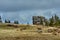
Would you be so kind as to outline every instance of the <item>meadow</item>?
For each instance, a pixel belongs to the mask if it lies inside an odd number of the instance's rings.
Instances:
[[[60,40],[60,33],[55,32],[57,35],[54,35],[52,31],[51,33],[47,32],[47,29],[51,28],[50,29],[53,27],[46,27],[46,26],[42,26],[42,25],[24,25],[24,24],[21,24],[21,25],[20,24],[6,24],[6,23],[5,24],[0,24],[0,40]],[[42,32],[39,32],[39,28],[42,28]],[[54,28],[53,29],[54,29]]]

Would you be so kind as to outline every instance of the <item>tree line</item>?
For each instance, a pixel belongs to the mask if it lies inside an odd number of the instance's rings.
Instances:
[[[4,19],[6,20],[3,22],[7,23],[11,23],[12,22],[8,19]],[[18,20],[16,20],[15,19],[14,24],[19,24]],[[0,23],[3,23],[1,16],[0,17]]]
[[[45,21],[45,26],[60,26],[60,19],[55,13],[55,15],[48,19],[45,19],[44,23]],[[3,22],[7,23],[11,23],[12,22],[8,19],[4,19],[6,20]],[[19,24],[19,22],[20,21],[16,20],[15,19],[14,24]],[[0,15],[0,23],[2,23],[2,19]],[[41,25],[43,25],[43,21],[41,21]],[[27,24],[29,24],[28,22]],[[41,20],[41,19],[40,18],[40,20]]]
[[[56,14],[50,18],[52,18],[46,19],[45,24],[46,26],[60,26],[60,18]],[[41,23],[42,23],[42,22]],[[42,24],[43,25],[43,24]]]

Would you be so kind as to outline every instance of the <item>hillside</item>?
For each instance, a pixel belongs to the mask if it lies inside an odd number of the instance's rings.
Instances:
[[[53,27],[49,27],[40,25],[31,25],[19,24],[0,24],[0,40],[60,40],[60,33],[58,33],[59,29],[57,32],[56,30],[60,28]],[[51,29],[52,31],[48,31],[48,29]],[[54,29],[55,31],[53,31]]]

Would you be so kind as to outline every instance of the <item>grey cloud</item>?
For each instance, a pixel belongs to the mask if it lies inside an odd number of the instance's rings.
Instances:
[[[59,8],[60,6],[60,0],[0,0],[0,11],[17,11],[26,10],[30,10],[43,9],[48,9],[55,8]]]
[[[10,12],[0,12],[0,13],[2,16],[3,20],[8,19],[10,19],[12,21],[17,20],[21,22],[19,23],[25,23],[29,22],[32,23],[32,16],[45,16],[46,18],[50,18],[52,15],[57,14],[59,17],[60,13],[59,15],[60,12],[60,11],[59,11],[56,9],[47,9],[45,10],[29,10],[31,11],[27,10],[29,11],[24,10],[26,11],[22,11]]]

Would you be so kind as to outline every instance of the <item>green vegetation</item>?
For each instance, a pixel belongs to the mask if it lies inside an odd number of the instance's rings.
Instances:
[[[41,25],[29,25],[29,22],[26,23],[28,24],[23,25],[25,24],[22,24],[20,25],[18,20],[15,20],[13,25],[12,23],[11,25],[11,21],[8,19],[5,20],[5,23],[2,23],[2,19],[0,15],[0,40],[60,40],[60,29],[57,27],[60,26],[60,19],[55,13],[55,15],[48,19],[45,19],[45,17],[43,17],[40,19],[38,20],[42,20],[40,22]],[[44,25],[45,24],[45,27],[43,27]],[[38,23],[39,23],[39,22],[38,21]],[[45,22],[46,23],[44,23],[44,22]],[[48,27],[47,28],[47,26],[48,26]]]
[[[40,22],[40,26],[41,25],[44,25],[45,22],[45,26],[50,26],[54,27],[57,26],[55,27],[60,26],[60,19],[55,13],[55,15],[48,19],[47,19],[44,17],[43,17],[39,16],[42,18],[40,18],[40,21],[38,19],[39,19],[38,17],[40,17],[38,16],[37,15],[37,20],[38,20],[37,22]]]
[[[2,23],[2,19],[0,15],[0,23]]]
[[[51,19],[50,17],[50,26],[59,26],[60,25],[59,21],[60,23],[60,20],[58,16],[56,14],[54,17],[53,15]]]
[[[14,21],[14,24],[19,24],[19,22],[18,21]]]
[[[9,19],[5,19],[5,23],[11,23]]]
[[[46,18],[42,16],[39,16],[36,18],[35,19],[41,20],[37,22],[33,22],[41,25],[49,26],[53,26],[51,27],[55,26],[58,27],[56,26],[60,26],[60,19],[55,13],[55,15],[48,19],[44,19]],[[12,22],[8,19],[5,19],[5,23],[10,23]],[[14,24],[19,24],[19,22],[20,21],[16,20],[15,19]],[[2,19],[0,15],[0,23],[2,23]],[[29,25],[29,23],[26,24]],[[41,19],[38,19],[39,18]],[[34,19],[33,18],[33,20],[34,20]]]

